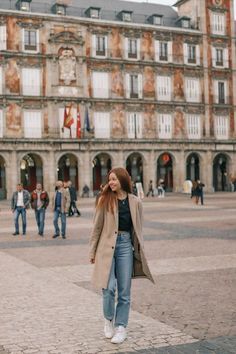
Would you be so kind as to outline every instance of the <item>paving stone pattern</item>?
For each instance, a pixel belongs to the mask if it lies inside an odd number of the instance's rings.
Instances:
[[[0,202],[0,315],[0,354],[36,353],[40,354],[119,353],[134,353],[219,354],[236,353],[236,284],[235,201],[236,193],[222,193],[206,196],[206,206],[195,206],[188,196],[172,194],[163,199],[149,197],[144,200],[145,225],[144,229],[146,254],[156,282],[154,286],[146,280],[134,280],[132,287],[132,306],[128,331],[128,339],[120,346],[113,345],[103,337],[103,322],[100,293],[92,288],[90,282],[92,267],[88,262],[88,241],[92,223],[94,199],[80,199],[81,218],[68,218],[67,239],[53,239],[52,212],[48,209],[44,239],[37,235],[33,211],[29,211],[27,215],[28,222],[27,235],[15,237],[11,235],[13,228],[12,216],[7,202]]]

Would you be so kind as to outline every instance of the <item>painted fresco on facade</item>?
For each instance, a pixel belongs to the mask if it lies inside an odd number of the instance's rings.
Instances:
[[[155,75],[154,71],[152,67],[145,67],[143,73],[144,80],[143,81],[143,88],[144,96],[147,97],[155,98]]]
[[[154,49],[153,40],[153,36],[151,32],[144,32],[143,35],[141,42],[141,50],[142,60],[154,60]]]
[[[126,131],[125,122],[125,113],[124,106],[122,105],[115,105],[113,110],[112,113],[112,135],[116,138],[121,138],[125,135]]]
[[[114,97],[124,97],[124,85],[122,71],[119,65],[114,65],[111,72],[111,90]]]
[[[6,90],[11,93],[20,93],[20,70],[16,62],[16,60],[12,59],[10,61],[9,59],[6,69],[5,76],[5,80]]]
[[[20,137],[21,135],[21,110],[20,106],[14,103],[13,103],[8,106],[7,105],[6,114],[6,121],[7,131],[8,137]]]

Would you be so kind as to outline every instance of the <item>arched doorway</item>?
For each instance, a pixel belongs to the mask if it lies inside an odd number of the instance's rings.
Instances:
[[[138,153],[133,153],[127,158],[126,163],[126,168],[131,177],[132,181],[136,183],[137,182],[141,182],[143,185],[143,160],[142,156]]]
[[[168,153],[164,153],[158,158],[157,163],[157,184],[160,179],[164,180],[164,184],[165,188],[166,191],[171,192],[173,191],[173,167],[172,158],[170,154]]]
[[[79,186],[78,175],[78,165],[77,158],[72,154],[69,153],[64,155],[59,159],[58,163],[57,172],[58,180],[65,181],[71,181],[76,190],[78,190]]]
[[[6,183],[5,166],[5,161],[3,157],[1,155],[0,157],[0,200],[6,199]]]
[[[108,173],[111,169],[112,168],[111,159],[109,155],[105,153],[100,153],[102,154],[99,154],[94,158],[92,163],[93,167],[93,190],[96,195],[100,189],[100,185],[106,182],[106,177]]]
[[[188,157],[186,163],[186,179],[188,180],[195,181],[200,179],[200,171],[199,156],[195,153],[191,153]]]
[[[228,172],[228,159],[226,155],[222,154],[218,154],[214,159],[213,164],[213,186],[215,191],[227,191],[228,189],[228,176],[227,178]]]
[[[21,184],[22,182],[24,188],[30,192],[31,192],[36,188],[36,184],[39,183],[43,184],[43,165],[41,157],[35,154],[27,154],[22,158],[20,162],[21,178]]]

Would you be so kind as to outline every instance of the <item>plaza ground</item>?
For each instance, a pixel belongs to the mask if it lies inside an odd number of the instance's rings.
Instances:
[[[101,294],[92,288],[90,282],[92,267],[88,261],[88,244],[94,207],[94,199],[79,199],[79,206],[82,216],[67,218],[67,239],[52,239],[53,229],[51,209],[47,210],[45,236],[41,238],[37,233],[33,210],[28,211],[27,235],[14,237],[13,217],[7,201],[0,201],[0,354],[23,354],[126,353],[189,354],[193,353],[204,354],[219,354],[236,353],[236,193],[216,193],[206,195],[204,206],[194,204],[189,195],[177,194],[167,194],[166,198],[147,198],[143,201],[144,209],[144,233],[146,254],[155,280],[155,285],[146,280],[137,279],[132,282],[132,305],[128,330],[128,339],[120,346],[113,345],[103,337],[103,320],[101,308]]]

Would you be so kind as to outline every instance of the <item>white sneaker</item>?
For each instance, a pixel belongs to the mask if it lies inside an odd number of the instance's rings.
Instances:
[[[114,331],[113,322],[109,320],[105,319],[104,329],[104,333],[105,337],[111,339],[113,337],[114,333]]]
[[[115,335],[112,337],[111,342],[111,343],[115,344],[119,344],[123,342],[127,338],[126,329],[124,326],[118,326],[115,330]]]

